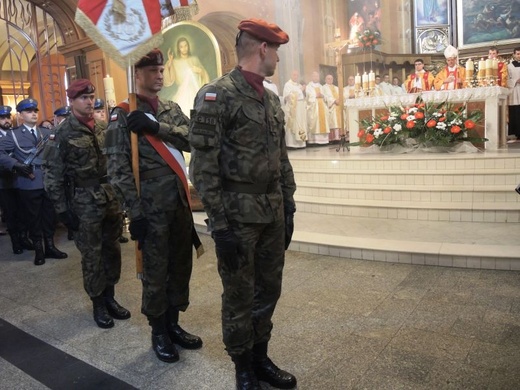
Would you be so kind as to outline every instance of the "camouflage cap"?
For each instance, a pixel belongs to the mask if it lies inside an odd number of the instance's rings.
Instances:
[[[264,42],[271,44],[277,44],[279,45],[287,43],[289,41],[289,37],[287,33],[282,30],[278,25],[271,23],[265,22],[267,21],[261,19],[251,18],[252,19],[243,20],[239,23],[238,28],[241,31],[247,32],[254,37]]]
[[[74,99],[84,94],[91,94],[95,92],[95,88],[91,81],[87,79],[78,79],[73,81],[67,89],[67,95],[69,99]]]
[[[149,66],[162,66],[164,63],[164,58],[162,53],[159,48],[155,48],[152,50],[136,62],[134,66],[135,68],[139,68]]]

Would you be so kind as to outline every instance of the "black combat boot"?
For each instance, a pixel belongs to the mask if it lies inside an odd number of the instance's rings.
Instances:
[[[114,322],[112,318],[109,314],[106,305],[105,307],[105,302],[104,297],[101,295],[96,297],[91,297],[93,304],[93,317],[97,325],[101,328],[111,328],[114,326]]]
[[[114,286],[111,285],[106,287],[103,294],[105,305],[107,309],[109,314],[115,319],[122,320],[128,319],[131,317],[131,313],[125,308],[120,305],[114,298],[115,292]]]
[[[203,343],[200,337],[191,334],[187,332],[178,325],[179,315],[179,311],[175,309],[170,307],[167,311],[166,316],[167,314],[167,329],[170,339],[173,343],[178,345],[186,349],[192,349],[192,350],[201,348]]]
[[[28,238],[27,231],[25,230],[23,230],[19,233],[19,237],[22,248],[28,250],[35,250],[35,248],[34,243]]]
[[[53,241],[53,237],[45,237],[45,257],[48,258],[60,259],[64,259],[68,257],[67,253],[65,253],[61,251],[56,248]]]
[[[239,390],[261,390],[258,380],[252,368],[251,359],[251,351],[247,351],[240,355],[231,357],[235,365],[236,389]]]
[[[278,368],[267,355],[268,343],[264,342],[262,343],[258,343],[253,346],[253,369],[259,381],[263,381],[268,383],[275,388],[284,389],[291,389],[295,387],[297,383],[295,376],[285,371]]]
[[[20,237],[20,236],[18,232],[9,232],[12,245],[12,249],[14,254],[19,254],[23,253],[23,248],[21,244]]]
[[[33,243],[35,252],[34,264],[37,265],[41,265],[45,264],[45,256],[43,248],[43,245],[41,237],[40,238],[34,239]]]
[[[166,321],[164,313],[163,315],[156,317],[148,316],[149,323],[152,328],[152,347],[158,359],[165,362],[170,363],[175,362],[179,360],[179,355],[177,350],[171,340],[168,334],[166,327]]]

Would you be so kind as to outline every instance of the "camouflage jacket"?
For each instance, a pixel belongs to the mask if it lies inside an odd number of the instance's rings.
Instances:
[[[228,74],[204,86],[197,95],[192,113],[189,138],[192,152],[190,167],[191,181],[199,193],[209,218],[211,230],[218,230],[228,227],[230,220],[248,223],[266,223],[283,218],[284,205],[290,212],[295,210],[293,195],[296,189],[292,168],[287,155],[284,132],[284,116],[278,97],[266,88],[262,101],[257,93],[247,82],[239,70],[236,68]],[[264,183],[275,183],[277,188],[258,194],[224,190],[223,186],[230,182],[248,185],[256,185]]]
[[[140,181],[141,193],[139,197],[138,195],[131,164],[131,153],[130,132],[127,128],[127,112],[120,107],[116,107],[112,111],[106,137],[104,151],[108,156],[108,174],[110,183],[114,186],[117,195],[124,206],[130,219],[138,219],[144,217],[149,213],[158,213],[168,210],[174,210],[180,201],[187,206],[187,199],[180,179],[174,173],[149,180]],[[159,100],[158,112],[155,117],[160,124],[160,129],[157,137],[173,146],[180,151],[189,151],[189,144],[187,139],[189,120],[177,104],[171,101],[166,102]],[[138,140],[139,156],[139,169],[141,173],[168,165],[143,135]],[[143,101],[137,97],[137,109],[153,115],[153,110],[147,102]]]
[[[92,131],[71,113],[56,129],[54,137],[51,137],[47,143],[43,152],[44,168],[44,182],[45,188],[58,213],[64,212],[71,206],[71,202],[77,206],[94,203],[102,206],[116,197],[113,189],[108,183],[100,184],[98,179],[105,178],[107,170],[106,156],[102,154],[101,147],[104,143],[106,124],[100,121],[95,121],[94,131]]]

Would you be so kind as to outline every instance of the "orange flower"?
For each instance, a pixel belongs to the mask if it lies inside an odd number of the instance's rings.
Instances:
[[[373,126],[374,129],[376,129],[380,128],[380,125],[377,123],[376,122]]]
[[[392,130],[392,128],[388,126],[382,131],[386,134],[387,134],[391,132]]]
[[[414,128],[415,124],[415,122],[413,121],[409,121],[406,123],[406,127],[409,129],[410,129]]]
[[[461,127],[460,127],[456,125],[452,126],[451,130],[450,130],[452,134],[457,134],[461,131]]]
[[[401,115],[400,118],[400,119],[404,120],[409,116],[405,113]]]
[[[374,136],[373,135],[369,133],[369,134],[366,135],[366,142],[368,143],[372,143],[374,139]]]
[[[439,120],[439,122],[443,122],[447,119],[444,117],[440,117]]]
[[[432,128],[436,126],[437,122],[434,120],[432,119],[428,121],[426,125],[428,128]]]
[[[372,45],[377,45],[379,43],[377,39],[374,39],[372,43],[374,44]]]
[[[417,111],[415,114],[415,118],[418,119],[423,119],[424,117],[424,113],[420,111]]]
[[[364,129],[360,129],[358,132],[358,138],[362,138],[365,134],[365,130]]]
[[[389,116],[387,115],[384,116],[380,118],[381,121],[385,121],[389,119]]]
[[[473,129],[475,126],[475,122],[473,122],[473,121],[469,119],[464,122],[464,124],[465,128],[469,129]]]

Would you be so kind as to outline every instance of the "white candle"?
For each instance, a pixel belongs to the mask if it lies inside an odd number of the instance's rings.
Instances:
[[[364,74],[362,76],[362,85],[363,89],[368,89],[368,83],[369,81],[368,76],[366,72],[364,72]]]
[[[369,88],[375,88],[375,74],[371,69],[368,75],[369,84]]]
[[[103,81],[105,92],[106,105],[110,108],[115,107],[116,103],[115,91],[114,82],[113,78],[108,75],[103,79]]]
[[[482,59],[479,61],[479,65],[478,76],[479,78],[483,78],[485,77],[486,67],[486,63],[484,59]]]
[[[356,89],[360,89],[361,87],[361,77],[358,72],[358,74],[355,77],[355,87]]]

